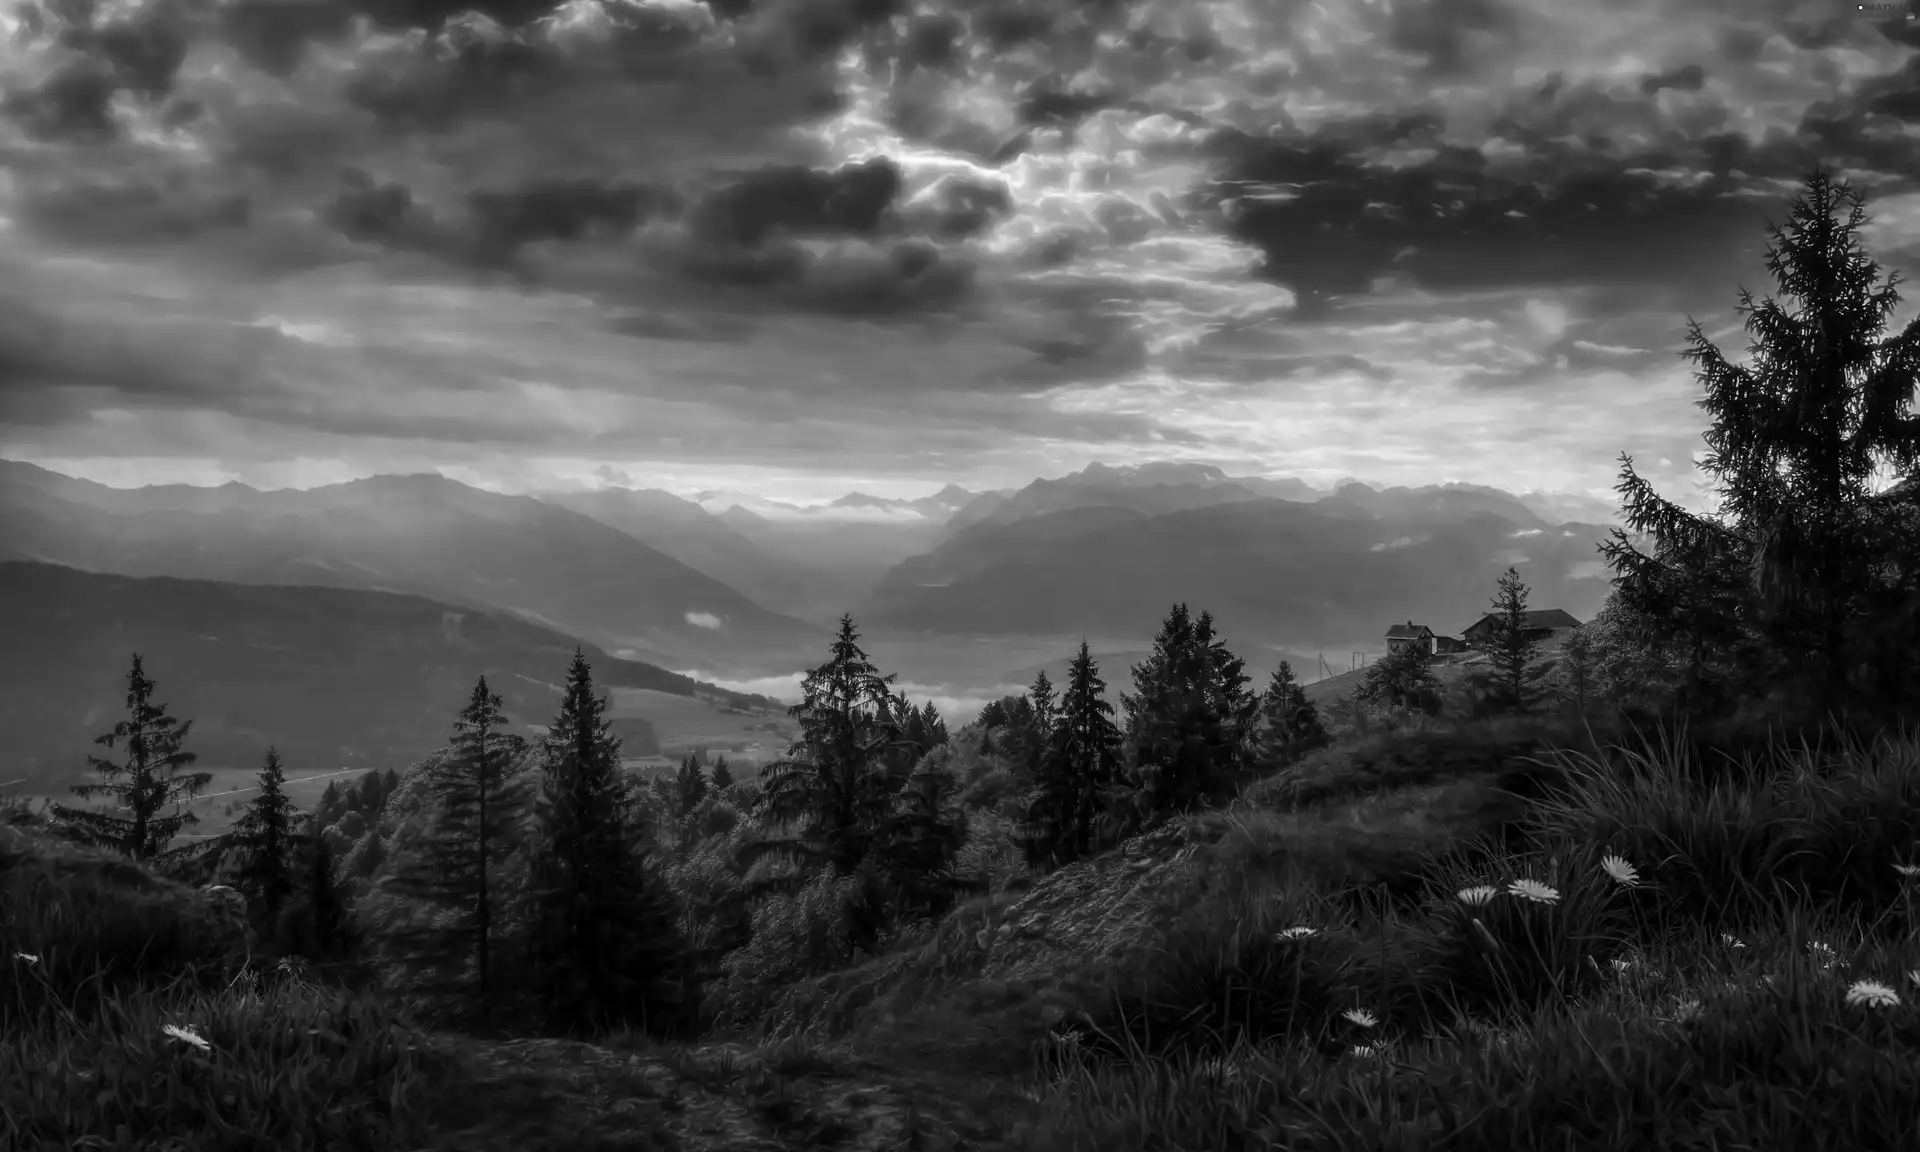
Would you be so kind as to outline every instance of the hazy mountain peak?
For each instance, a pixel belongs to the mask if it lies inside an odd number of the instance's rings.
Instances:
[[[1135,464],[1114,466],[1094,461],[1079,472],[1060,478],[1060,483],[1077,479],[1110,482],[1115,481],[1154,484],[1213,484],[1228,483],[1232,480],[1217,466],[1194,462],[1166,461],[1151,461]]]

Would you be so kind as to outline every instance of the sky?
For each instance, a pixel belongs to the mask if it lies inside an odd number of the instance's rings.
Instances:
[[[0,18],[0,453],[115,485],[176,482],[310,487],[380,472],[433,471],[506,492],[608,482],[818,502],[857,489],[888,497],[1020,485],[1092,463],[1201,460],[1237,473],[1410,485],[1446,481],[1607,494],[1624,450],[1664,493],[1694,504],[1703,414],[1682,348],[1688,315],[1741,360],[1738,289],[1767,293],[1766,230],[1817,161],[1868,196],[1868,246],[1885,268],[1920,272],[1920,23],[1833,0],[834,0],[488,0],[46,0]]]

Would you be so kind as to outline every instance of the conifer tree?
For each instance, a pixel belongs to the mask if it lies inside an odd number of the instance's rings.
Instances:
[[[284,792],[284,775],[277,748],[269,747],[259,777],[259,788],[235,826],[234,841],[243,854],[237,887],[269,918],[275,918],[296,889],[297,877],[293,858],[295,809]]]
[[[1706,393],[1699,405],[1712,416],[1702,468],[1716,478],[1720,504],[1712,515],[1693,514],[1656,494],[1623,453],[1619,489],[1627,528],[1652,539],[1646,552],[1620,530],[1603,547],[1625,609],[1645,623],[1638,629],[1681,658],[1683,698],[1710,705],[1737,695],[1784,687],[1824,713],[1862,702],[1875,711],[1896,708],[1907,690],[1920,687],[1920,622],[1913,611],[1920,584],[1920,422],[1911,411],[1920,371],[1920,317],[1895,336],[1881,337],[1899,301],[1897,274],[1880,285],[1879,268],[1858,242],[1867,218],[1859,195],[1817,169],[1783,227],[1772,226],[1766,266],[1796,311],[1741,291],[1740,308],[1753,339],[1750,364],[1736,367],[1691,321],[1688,352]],[[1876,491],[1879,478],[1897,481]]]
[[[127,817],[53,804],[53,811],[77,838],[114,848],[136,860],[148,860],[161,853],[182,826],[199,823],[193,812],[178,807],[182,801],[194,798],[211,779],[211,773],[180,773],[198,758],[181,747],[193,726],[168,714],[166,706],[151,701],[156,684],[145,675],[141,656],[135,653],[128,676],[127,719],[117,722],[112,731],[95,738],[94,743],[110,749],[123,742],[126,756],[124,764],[89,754],[87,762],[110,782],[70,786],[72,792],[83,798],[104,794],[116,798]],[[172,814],[160,814],[169,804],[176,806]]]
[[[912,747],[912,758],[916,761],[933,746],[924,722],[923,714],[918,709],[908,708],[904,712],[904,721],[902,725],[902,737],[904,742]]]
[[[1248,691],[1244,664],[1216,637],[1210,612],[1191,618],[1184,603],[1175,605],[1164,622],[1148,660],[1134,669],[1136,693],[1122,698],[1127,715],[1126,733],[1133,747],[1138,787],[1150,813],[1181,810],[1225,786],[1242,766],[1258,706],[1258,698]]]
[[[696,754],[690,753],[684,759],[675,778],[675,797],[679,814],[684,816],[698,806],[707,793],[708,780]]]
[[[967,837],[967,822],[954,797],[959,783],[944,765],[917,764],[898,795],[896,811],[884,827],[879,854],[884,861],[886,874],[897,890],[896,898],[902,918],[910,920],[943,915],[961,892],[983,887],[953,875],[955,856]]]
[[[1289,661],[1282,659],[1259,700],[1261,726],[1258,737],[1261,756],[1274,760],[1285,761],[1325,743],[1327,736],[1315,706],[1307,697],[1303,687],[1297,680]]]
[[[1210,612],[1202,611],[1195,624],[1196,653],[1200,658],[1209,710],[1222,726],[1213,739],[1216,763],[1221,770],[1238,770],[1248,752],[1258,727],[1259,696],[1248,688],[1252,678],[1246,674],[1244,661],[1227,648],[1223,639],[1216,635]]]
[[[1560,651],[1560,658],[1555,670],[1555,678],[1562,693],[1574,703],[1577,713],[1585,715],[1590,697],[1594,694],[1598,672],[1599,651],[1593,634],[1585,624],[1571,630]]]
[[[620,775],[619,740],[612,733],[605,699],[594,694],[590,665],[577,648],[560,709],[545,746],[539,835],[531,869],[534,985],[548,1029],[573,1035],[626,1025],[657,1033],[672,1031],[685,1021],[684,954],[673,901],[650,866],[635,825],[638,820]],[[693,796],[691,781],[707,786],[698,760],[690,754],[683,766],[682,801]]]
[[[1541,694],[1536,685],[1540,644],[1528,636],[1527,606],[1528,590],[1515,569],[1510,567],[1498,582],[1498,591],[1492,602],[1493,617],[1485,648],[1493,673],[1490,682],[1494,701],[1504,712],[1523,713],[1531,710]]]
[[[735,779],[731,766],[726,757],[723,755],[718,757],[712,771],[710,786],[715,792],[723,792],[733,786]]]
[[[827,661],[809,672],[802,685],[803,701],[788,710],[802,729],[784,759],[768,765],[761,775],[762,791],[756,807],[776,824],[788,826],[791,832],[749,843],[744,854],[749,862],[773,854],[799,865],[804,876],[824,865],[851,874],[866,856],[881,825],[892,815],[895,795],[904,781],[892,770],[902,737],[892,708],[891,676],[882,676],[858,644],[858,635],[850,616],[844,616]]]
[[[1043,747],[1050,738],[1058,707],[1054,689],[1044,669],[1040,669],[1029,689],[1029,698],[1034,718],[1035,730]]]
[[[983,707],[978,719],[982,726],[989,729],[1003,727],[1007,725],[1009,721],[1006,698],[1002,698],[991,701]]]
[[[295,925],[294,949],[317,962],[337,960],[351,953],[355,942],[347,900],[342,890],[335,856],[316,821],[308,816],[297,839],[298,891],[304,905]]]
[[[1118,782],[1121,767],[1123,736],[1113,718],[1113,706],[1104,699],[1105,685],[1084,639],[1069,669],[1069,681],[1059,701],[1045,758],[1041,762],[1037,783],[1028,803],[1027,851],[1030,863],[1039,866],[1057,866],[1085,856],[1096,848],[1096,824],[1106,792]]]
[[[516,770],[526,742],[504,731],[507,723],[500,696],[490,691],[482,675],[457,719],[451,752],[427,765],[428,786],[442,803],[430,833],[421,838],[419,857],[392,878],[395,889],[448,913],[447,922],[396,934],[402,942],[413,946],[401,955],[403,963],[429,974],[423,989],[451,1001],[486,1027],[497,1003],[493,972],[504,904],[497,880],[512,848],[513,834],[524,815],[530,792],[527,779]]]
[[[930,741],[930,748],[946,744],[949,738],[948,730],[933,703],[930,699],[921,710],[922,722]]]
[[[1361,683],[1354,693],[1354,699],[1431,713],[1437,712],[1440,705],[1440,685],[1430,665],[1427,654],[1415,646],[1408,645],[1390,650],[1385,656],[1368,666]]]

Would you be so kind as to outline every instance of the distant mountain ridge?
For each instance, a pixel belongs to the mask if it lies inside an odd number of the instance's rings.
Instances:
[[[1081,631],[1106,635],[1147,634],[1175,600],[1213,611],[1225,636],[1296,649],[1375,637],[1394,620],[1414,617],[1450,633],[1478,618],[1504,568],[1515,565],[1532,588],[1532,605],[1563,608],[1585,619],[1601,605],[1610,586],[1595,547],[1607,532],[1603,525],[1551,525],[1509,493],[1468,485],[1378,489],[1352,483],[1315,502],[1256,497],[1227,485],[1202,483],[1067,490],[1075,506],[997,522],[988,518],[960,528],[927,554],[905,561],[881,579],[860,618],[875,628],[910,633],[990,636]],[[1153,505],[1194,500],[1209,493],[1213,502],[1162,512]]]
[[[272,584],[302,584],[406,592],[469,607],[514,613],[616,650],[715,669],[788,653],[795,662],[826,638],[823,628],[773,612],[722,582],[594,518],[529,497],[489,493],[437,475],[381,476],[313,489],[263,492],[241,485],[115,489],[22,464],[0,461],[0,558],[46,561],[98,572]]]
[[[76,780],[85,774],[92,739],[124,715],[125,677],[132,652],[140,652],[172,714],[195,722],[188,744],[208,766],[256,766],[269,743],[277,746],[290,767],[403,766],[446,744],[455,715],[480,674],[504,697],[509,715],[519,726],[549,723],[576,644],[589,659],[599,689],[640,688],[750,710],[779,707],[772,699],[707,685],[650,664],[619,659],[589,644],[506,614],[464,610],[420,597],[338,588],[102,575],[43,563],[0,561],[0,663],[0,779]],[[632,756],[649,753],[655,735],[645,721],[623,718],[614,724]]]
[[[984,493],[956,512],[948,522],[943,541],[981,524],[1005,524],[1033,516],[1088,507],[1120,506],[1146,512],[1171,512],[1252,499],[1273,498],[1307,501],[1317,500],[1325,494],[1297,478],[1229,477],[1217,466],[1186,462],[1156,462],[1125,466],[1109,466],[1095,462],[1080,471],[1054,480],[1039,479],[1020,489]]]
[[[1578,612],[1605,587],[1592,554],[1556,532],[1596,541],[1613,517],[1604,502],[1578,493],[1517,493],[1466,483],[1378,488],[1347,477],[1328,493],[1296,477],[1234,477],[1215,465],[1187,462],[1099,465],[1018,488],[975,493],[957,484],[909,501],[854,492],[812,508],[715,489],[684,497],[653,489],[613,487],[512,496],[479,490],[436,475],[384,476],[308,490],[263,492],[238,484],[117,489],[0,461],[0,556],[44,560],[100,571],[275,583],[306,583],[412,593],[480,609],[508,611],[632,656],[725,677],[785,674],[816,661],[832,622],[851,611],[862,626],[917,635],[1149,631],[1204,556],[1245,568],[1238,578],[1207,572],[1206,581],[1259,584],[1264,591],[1228,587],[1227,600],[1247,603],[1262,643],[1346,642],[1379,630],[1363,618],[1445,614],[1457,601],[1423,608],[1418,587],[1388,589],[1410,554],[1433,568],[1427,583],[1461,580],[1460,572],[1517,563],[1536,591]],[[1318,577],[1288,567],[1304,556],[1349,566],[1356,574],[1318,609],[1302,598]],[[1277,563],[1258,541],[1187,541],[1201,523],[1227,532],[1295,534],[1295,559]],[[1063,554],[1084,545],[1101,563],[1077,590],[1068,583],[1085,558]],[[1340,523],[1366,525],[1378,538],[1351,541]],[[1602,513],[1595,520],[1564,520],[1580,509]],[[1375,585],[1385,601],[1360,603]]]

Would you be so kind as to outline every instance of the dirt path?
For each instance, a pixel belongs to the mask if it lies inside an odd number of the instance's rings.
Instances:
[[[435,1053],[454,1064],[435,1075],[435,1137],[418,1152],[612,1152],[781,1152],[804,1149],[885,1152],[924,1148],[930,1152],[1004,1149],[1005,1117],[982,1116],[978,1090],[941,1077],[888,1072],[848,1052],[831,1055],[774,1049],[761,1054],[738,1044],[633,1052],[572,1041],[541,1039],[488,1042],[442,1036],[434,1038]]]

